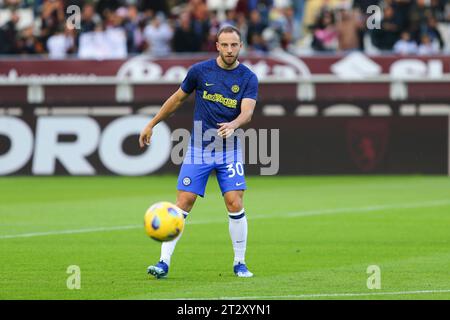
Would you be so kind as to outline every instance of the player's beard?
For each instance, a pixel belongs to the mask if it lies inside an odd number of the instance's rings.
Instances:
[[[220,56],[222,61],[225,65],[229,67],[233,66],[238,58],[239,54],[238,53],[234,56],[228,56],[222,53],[220,53]]]

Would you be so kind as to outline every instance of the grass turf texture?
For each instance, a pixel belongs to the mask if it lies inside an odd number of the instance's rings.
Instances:
[[[142,216],[149,205],[161,200],[174,201],[176,178],[172,175],[134,178],[114,177],[0,177],[0,299],[156,299],[201,298],[304,299],[450,299],[450,292],[388,294],[384,293],[450,289],[450,180],[446,177],[403,176],[327,177],[248,177],[248,190],[245,195],[245,207],[249,221],[247,264],[256,277],[249,279],[236,278],[232,272],[232,249],[228,231],[228,218],[215,177],[210,177],[205,199],[199,198],[189,217],[184,234],[175,251],[168,279],[158,280],[146,275],[146,267],[159,259],[160,244],[145,236]],[[81,290],[69,290],[66,286],[68,265],[78,265],[81,269]],[[369,276],[366,272],[368,265],[378,265],[381,269],[381,290],[369,290],[366,285]],[[370,294],[351,296],[332,295],[342,293]]]

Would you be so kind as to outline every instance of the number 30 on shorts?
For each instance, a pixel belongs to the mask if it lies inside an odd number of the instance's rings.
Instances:
[[[234,177],[236,174],[236,172],[239,176],[243,176],[244,174],[244,170],[243,166],[241,162],[236,162],[235,164],[235,168],[233,167],[234,163],[227,165],[227,168],[230,173],[228,176],[230,178]]]

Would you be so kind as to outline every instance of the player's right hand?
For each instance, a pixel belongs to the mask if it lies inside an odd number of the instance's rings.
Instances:
[[[150,145],[150,141],[152,133],[152,128],[150,127],[145,127],[140,134],[139,140],[139,144],[142,149],[145,145]]]

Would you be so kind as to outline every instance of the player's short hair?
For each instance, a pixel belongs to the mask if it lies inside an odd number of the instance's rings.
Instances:
[[[219,36],[223,33],[232,33],[232,32],[236,33],[239,37],[240,41],[242,41],[241,34],[241,33],[238,28],[235,27],[231,25],[226,25],[219,29],[216,36],[217,42],[219,38]]]

